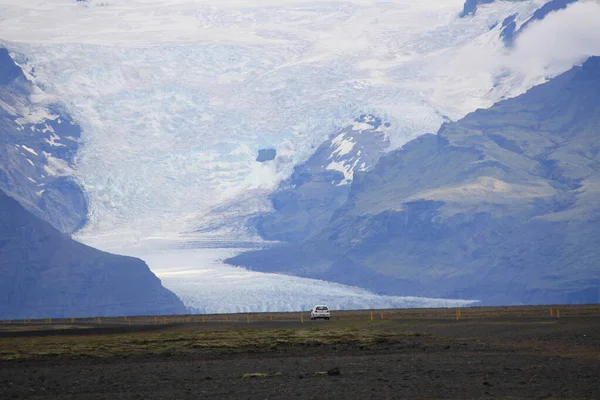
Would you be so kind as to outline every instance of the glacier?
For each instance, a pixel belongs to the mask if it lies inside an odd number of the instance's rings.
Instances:
[[[165,287],[175,292],[188,308],[189,312],[207,314],[280,311],[287,312],[310,310],[315,304],[328,304],[333,310],[358,309],[420,308],[427,307],[462,307],[476,305],[478,301],[454,299],[443,299],[378,295],[364,289],[315,279],[302,278],[286,275],[263,273],[251,271],[239,267],[225,266],[223,260],[239,253],[243,249],[206,249],[174,249],[167,251],[141,249],[133,250],[129,254],[144,259]]]
[[[60,102],[83,129],[72,175],[83,187],[89,202],[88,223],[75,237],[84,243],[125,254],[140,246],[162,252],[166,257],[144,258],[169,287],[183,298],[209,300],[174,275],[160,272],[170,264],[168,256],[180,257],[178,247],[202,246],[235,247],[235,242],[262,242],[240,222],[245,217],[269,209],[268,194],[330,134],[362,113],[373,113],[392,123],[388,133],[393,149],[420,135],[436,131],[444,120],[455,120],[476,109],[487,107],[499,100],[521,94],[530,87],[564,71],[598,49],[600,41],[589,40],[584,48],[573,46],[570,51],[559,54],[538,49],[534,36],[565,24],[555,14],[530,24],[509,50],[503,46],[500,22],[513,15],[517,29],[548,1],[502,1],[479,5],[475,14],[459,19],[464,0],[396,1],[385,2],[359,1],[258,0],[242,2],[235,0],[167,0],[150,4],[141,0],[38,1],[28,0],[1,0],[0,40],[33,82],[45,92],[38,102]],[[593,2],[578,2],[559,12],[592,29],[600,20],[600,6]],[[275,161],[263,164],[255,161],[258,149],[276,149]],[[316,288],[331,289],[311,281],[293,281],[313,293]],[[161,249],[146,245],[156,238],[178,244]],[[285,304],[286,310],[305,304],[299,299]],[[200,300],[187,300],[190,307],[201,307]],[[257,286],[263,277],[248,272]],[[569,35],[563,35],[563,48],[569,46]]]

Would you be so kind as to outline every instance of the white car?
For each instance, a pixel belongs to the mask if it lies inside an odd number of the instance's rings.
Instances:
[[[327,320],[331,319],[330,318],[330,311],[327,305],[317,305],[312,308],[311,313],[311,320],[314,320],[319,318],[323,318]]]

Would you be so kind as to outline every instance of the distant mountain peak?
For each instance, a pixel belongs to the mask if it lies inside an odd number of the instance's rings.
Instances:
[[[330,135],[306,161],[296,166],[290,178],[282,182],[271,196],[273,211],[254,218],[251,222],[262,237],[268,240],[297,241],[303,239],[324,225],[339,206],[345,202],[355,173],[369,170],[389,148],[390,144],[386,131],[391,128],[391,124],[372,114],[361,114],[361,115]]]

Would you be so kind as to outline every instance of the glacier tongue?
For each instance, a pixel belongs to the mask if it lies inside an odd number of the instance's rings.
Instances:
[[[360,288],[323,281],[276,274],[261,273],[224,265],[221,260],[239,253],[242,249],[175,249],[166,251],[140,251],[132,254],[143,258],[165,286],[177,294],[191,312],[204,313],[222,313],[288,311],[306,311],[316,304],[328,304],[333,310],[350,309],[366,309],[438,307],[458,307],[476,304],[474,300],[456,300],[413,297],[381,296]]]

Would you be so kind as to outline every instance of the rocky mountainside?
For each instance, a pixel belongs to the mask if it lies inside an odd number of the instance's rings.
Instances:
[[[501,36],[506,46],[509,47],[513,46],[515,39],[525,31],[529,25],[533,22],[542,20],[551,13],[564,9],[569,5],[576,2],[578,0],[552,0],[544,4],[533,13],[531,17],[524,22],[518,29],[515,20],[516,14],[511,15],[504,20],[502,26]]]
[[[0,189],[11,195],[33,213],[49,222],[62,232],[73,233],[86,222],[87,210],[87,201],[81,188],[71,177],[71,167],[78,144],[81,129],[56,105],[45,101],[43,92],[28,80],[23,70],[15,63],[6,49],[0,47]]]
[[[542,5],[536,10],[517,28],[517,24],[515,20],[519,13],[511,14],[502,21],[500,36],[506,47],[511,47],[518,36],[524,32],[532,22],[540,21],[553,12],[565,9],[569,5],[579,0],[550,0]],[[494,3],[497,0],[466,0],[463,6],[463,10],[459,13],[459,17],[464,18],[474,15],[477,11],[479,5]]]
[[[355,172],[366,171],[374,165],[390,146],[389,140],[385,132],[391,125],[372,115],[363,114],[351,123],[333,134],[321,144],[309,159],[295,167],[291,177],[280,184],[278,188],[270,197],[273,210],[252,219],[251,224],[264,239],[291,242],[300,242],[327,225],[335,210],[345,202],[350,191],[350,186]]]
[[[171,314],[183,313],[187,310],[177,297],[162,286],[160,280],[154,276],[145,263],[138,259],[110,254],[92,248],[75,241],[23,208],[17,201],[0,191],[0,271],[0,319],[94,316],[105,316]]]
[[[444,124],[437,135],[425,135],[386,155],[369,171],[355,174],[348,201],[334,213],[330,223],[318,233],[299,244],[246,253],[228,261],[232,264],[319,278],[366,287],[381,293],[479,299],[485,304],[502,304],[599,302],[600,295],[600,201],[600,58],[592,57],[583,64],[515,98],[501,102],[486,110],[477,110],[458,122]]]

